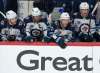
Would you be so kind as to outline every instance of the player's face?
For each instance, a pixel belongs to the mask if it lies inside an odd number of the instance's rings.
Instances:
[[[33,19],[35,22],[39,22],[41,20],[41,16],[34,16]]]
[[[63,28],[66,28],[69,24],[70,20],[68,19],[69,20],[65,19],[61,19],[63,20],[60,20],[62,29]]]
[[[10,25],[15,25],[17,21],[17,19],[15,18],[8,20]]]
[[[82,17],[87,17],[89,12],[89,10],[87,9],[81,9],[80,12]]]

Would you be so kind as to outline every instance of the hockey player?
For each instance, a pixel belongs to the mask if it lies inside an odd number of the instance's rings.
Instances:
[[[36,42],[39,41],[43,41],[43,37],[46,36],[47,36],[47,28],[46,24],[42,21],[42,14],[40,10],[38,9],[40,8],[33,8],[32,11],[32,15],[31,15],[24,19],[24,21],[26,25],[26,35],[25,40],[28,41],[32,41]]]
[[[74,21],[73,27],[75,28],[76,36],[77,39],[78,37],[78,41],[86,42],[90,42],[93,41],[93,36],[96,30],[94,28],[96,27],[95,22],[95,18],[90,14],[89,13],[89,4],[86,2],[82,2],[80,5],[80,13],[79,14],[75,16]]]
[[[72,30],[71,32],[72,29],[71,28],[70,17],[68,13],[67,12],[63,12],[60,17],[59,22],[57,25],[58,25],[57,28],[58,29],[55,29],[54,33],[50,34],[52,35],[48,37],[51,37],[61,48],[65,48],[66,46],[66,44],[64,43],[69,42],[71,41],[73,37],[72,36]],[[48,41],[50,38],[47,38]],[[50,33],[50,32],[49,31],[49,33]]]
[[[4,41],[21,41],[23,36],[23,30],[24,24],[21,20],[17,18],[17,15],[14,11],[10,10],[6,13],[6,18],[8,18],[3,21],[5,22],[1,22],[0,25],[0,30],[1,34],[0,32],[1,38],[1,40]]]

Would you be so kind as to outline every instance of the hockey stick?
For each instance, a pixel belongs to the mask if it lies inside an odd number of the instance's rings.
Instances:
[[[94,15],[94,14],[97,9],[100,2],[98,1],[100,0],[98,0],[91,14]]]
[[[2,12],[0,10],[0,14],[5,18],[6,18],[6,15]]]

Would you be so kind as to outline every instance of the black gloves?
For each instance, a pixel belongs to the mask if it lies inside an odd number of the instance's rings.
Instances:
[[[80,35],[79,33],[79,41],[82,42],[92,42],[93,40],[93,35],[81,33]]]
[[[8,37],[7,35],[7,40],[10,41],[15,41],[16,40],[16,36],[14,35],[9,35]]]

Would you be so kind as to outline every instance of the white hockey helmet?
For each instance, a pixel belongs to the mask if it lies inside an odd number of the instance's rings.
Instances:
[[[41,13],[40,9],[36,7],[37,8],[33,8],[32,11],[32,16],[40,16],[41,14]]]
[[[8,19],[12,19],[17,17],[17,15],[14,11],[10,10],[6,12],[6,18]]]
[[[61,14],[60,19],[60,20],[65,19],[70,19],[69,13],[67,12],[65,12]]]
[[[82,2],[80,5],[80,9],[89,9],[89,4],[86,2]]]

